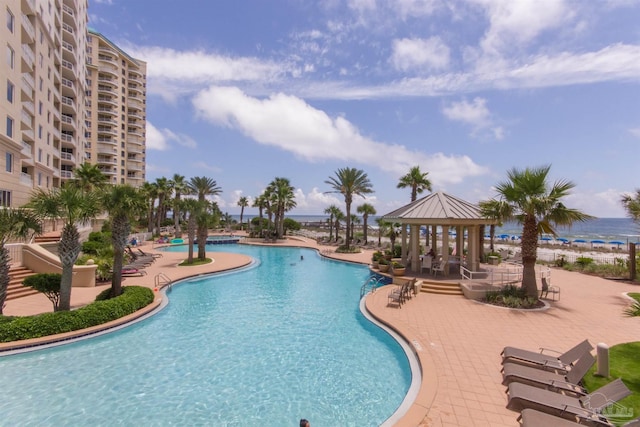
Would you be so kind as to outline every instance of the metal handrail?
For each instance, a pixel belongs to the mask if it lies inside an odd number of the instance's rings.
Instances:
[[[154,288],[159,290],[165,287],[168,287],[168,290],[171,291],[173,282],[167,275],[161,272],[157,274],[154,278]]]

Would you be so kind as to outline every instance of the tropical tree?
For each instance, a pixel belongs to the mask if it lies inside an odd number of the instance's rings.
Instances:
[[[496,221],[498,226],[502,226],[505,220],[506,219],[512,217],[512,206],[504,200],[499,200],[491,199],[490,200],[480,201],[479,205],[482,215],[485,217]],[[492,223],[490,226],[490,248],[491,252],[494,252],[494,244],[496,223]]]
[[[371,183],[366,173],[360,169],[346,167],[339,169],[335,172],[335,175],[324,182],[329,185],[334,189],[326,193],[339,193],[344,195],[346,216],[346,241],[345,250],[349,251],[351,238],[350,234],[351,222],[351,207],[354,195],[360,196],[364,198],[365,195],[373,192]]]
[[[85,162],[73,170],[74,179],[70,181],[71,184],[76,186],[86,192],[88,192],[102,187],[108,183],[109,179],[98,167],[97,165]]]
[[[334,213],[334,218],[335,238],[336,242],[338,241],[339,237],[339,233],[341,222],[345,220],[346,218],[345,214],[341,211],[339,210]]]
[[[29,239],[35,234],[41,233],[41,225],[38,217],[32,210],[4,208],[0,210],[0,315],[2,314],[10,280],[9,272],[11,259],[5,244],[12,240],[24,240]]]
[[[47,191],[40,189],[33,194],[29,203],[29,207],[33,208],[36,213],[44,217],[63,220],[63,229],[61,233],[61,239],[58,246],[58,251],[62,266],[62,277],[60,289],[60,299],[59,310],[64,311],[70,311],[71,291],[73,268],[81,249],[80,238],[78,223],[86,223],[95,218],[101,211],[95,191],[84,192],[74,185],[66,185],[60,188],[54,188]]]
[[[259,218],[262,219],[263,217],[263,212],[266,207],[267,202],[266,201],[263,192],[263,194],[255,198],[252,207],[257,207],[259,210]]]
[[[289,179],[280,177],[276,177],[267,187],[266,192],[271,206],[271,210],[274,215],[274,220],[277,238],[282,238],[284,235],[284,216],[286,212],[294,208],[296,205],[294,192],[295,188],[290,183]]]
[[[427,178],[428,172],[422,173],[419,166],[411,167],[408,173],[400,178],[397,188],[411,188],[411,201],[415,201],[417,199],[417,195],[422,193],[425,190],[432,191],[432,186],[430,180]]]
[[[155,201],[158,196],[157,185],[154,183],[144,182],[140,189],[146,198],[148,206],[147,213],[147,232],[153,232],[154,226],[154,213]]]
[[[547,233],[557,236],[555,228],[559,226],[569,226],[575,222],[583,222],[593,217],[574,209],[567,208],[562,202],[563,198],[570,194],[570,190],[576,186],[571,181],[559,180],[551,185],[547,181],[551,165],[521,170],[514,168],[507,172],[508,180],[501,182],[495,187],[500,199],[509,205],[508,214],[504,219],[518,221],[523,227],[521,246],[523,265],[523,277],[522,286],[527,296],[534,297],[538,296],[535,272],[535,265],[537,258],[538,238],[543,233]]]
[[[621,202],[626,210],[629,217],[634,221],[640,223],[640,189],[636,189],[635,195],[629,194],[624,194],[621,199]]]
[[[184,176],[178,174],[174,174],[172,179],[169,182],[170,187],[173,191],[174,196],[172,205],[173,209],[174,226],[175,232],[175,236],[178,238],[182,237],[182,233],[180,225],[181,218],[180,204],[181,196],[188,193],[188,187],[186,179]]]
[[[193,198],[187,198],[180,201],[181,211],[185,212],[187,219],[187,234],[189,243],[188,248],[188,257],[187,264],[193,264],[193,248],[196,236],[197,226],[200,218],[201,223],[204,216],[206,221],[206,201],[201,202]]]
[[[362,215],[363,225],[363,236],[365,243],[368,243],[368,219],[370,215],[374,215],[377,213],[373,205],[365,203],[357,207],[356,211]]]
[[[197,196],[198,201],[204,204],[207,196],[215,196],[222,192],[216,181],[208,177],[203,176],[201,177],[192,177],[188,183],[189,191],[193,194]],[[197,232],[198,254],[198,259],[202,261],[206,260],[206,240],[208,236],[207,219],[199,217]]]
[[[392,224],[382,218],[378,218],[377,217],[376,222],[378,226],[378,246],[381,246],[381,239],[383,235],[387,235]]]
[[[247,197],[245,196],[241,196],[243,197],[240,197],[237,203],[237,205],[241,207],[240,218],[241,231],[242,229],[243,231],[243,216],[245,207],[249,206],[249,202]]]
[[[100,206],[108,213],[111,220],[111,238],[114,255],[113,264],[113,271],[111,291],[111,297],[119,296],[122,292],[122,271],[125,249],[131,229],[131,223],[140,214],[146,210],[146,200],[144,195],[135,188],[129,185],[114,185],[100,192],[99,196]]]
[[[160,230],[163,222],[166,218],[167,206],[167,201],[170,197],[172,191],[170,182],[166,177],[161,177],[156,179],[155,183],[156,187],[158,203],[156,211],[156,226],[158,230]]]
[[[336,217],[341,214],[341,213],[340,209],[336,206],[335,205],[331,205],[325,209],[324,213],[329,215],[329,229],[330,233],[329,237],[329,241],[333,241],[333,226],[334,226],[333,222]],[[338,236],[336,234],[336,240]]]

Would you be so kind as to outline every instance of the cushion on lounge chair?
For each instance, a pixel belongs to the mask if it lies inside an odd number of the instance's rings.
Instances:
[[[576,422],[532,409],[526,408],[522,412],[518,419],[523,427],[571,427],[584,425]],[[612,426],[614,425],[603,419],[599,419],[597,420],[590,420],[592,425],[605,426]]]

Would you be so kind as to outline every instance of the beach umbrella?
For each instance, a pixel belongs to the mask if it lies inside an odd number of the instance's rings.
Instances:
[[[605,244],[606,242],[602,240],[597,240],[598,239],[594,240],[591,240],[591,243],[594,244]]]
[[[586,243],[586,240],[582,239],[576,239],[575,238],[574,243]]]
[[[626,243],[621,241],[617,241],[613,240],[615,241],[610,241],[609,244],[613,244],[618,246],[618,248],[622,245]]]
[[[569,241],[568,239],[564,238],[558,238],[555,240],[557,240],[563,243],[568,243]]]
[[[552,237],[544,236],[540,238],[540,240],[545,241],[550,241],[554,239]]]

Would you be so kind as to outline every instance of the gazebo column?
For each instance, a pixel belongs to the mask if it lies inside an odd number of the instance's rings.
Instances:
[[[442,261],[446,266],[443,272],[444,275],[447,276],[449,275],[449,268],[448,264],[449,254],[449,234],[448,232],[449,226],[443,226],[442,239]]]
[[[437,241],[437,225],[433,225],[432,227],[431,225],[431,246],[435,254],[436,253],[437,255],[438,252]]]
[[[402,262],[406,265],[407,253],[407,225],[403,223],[401,223],[401,258]]]
[[[411,224],[410,229],[410,248],[409,252],[411,253],[411,263],[410,267],[411,271],[416,272],[420,271],[420,253],[419,249],[420,241],[419,243],[420,237],[419,233],[420,231],[420,226]]]
[[[461,261],[464,255],[464,227],[462,226],[456,226],[456,256],[460,257]]]
[[[468,227],[468,253],[467,260],[469,270],[474,271],[479,271],[479,226],[476,225]]]

